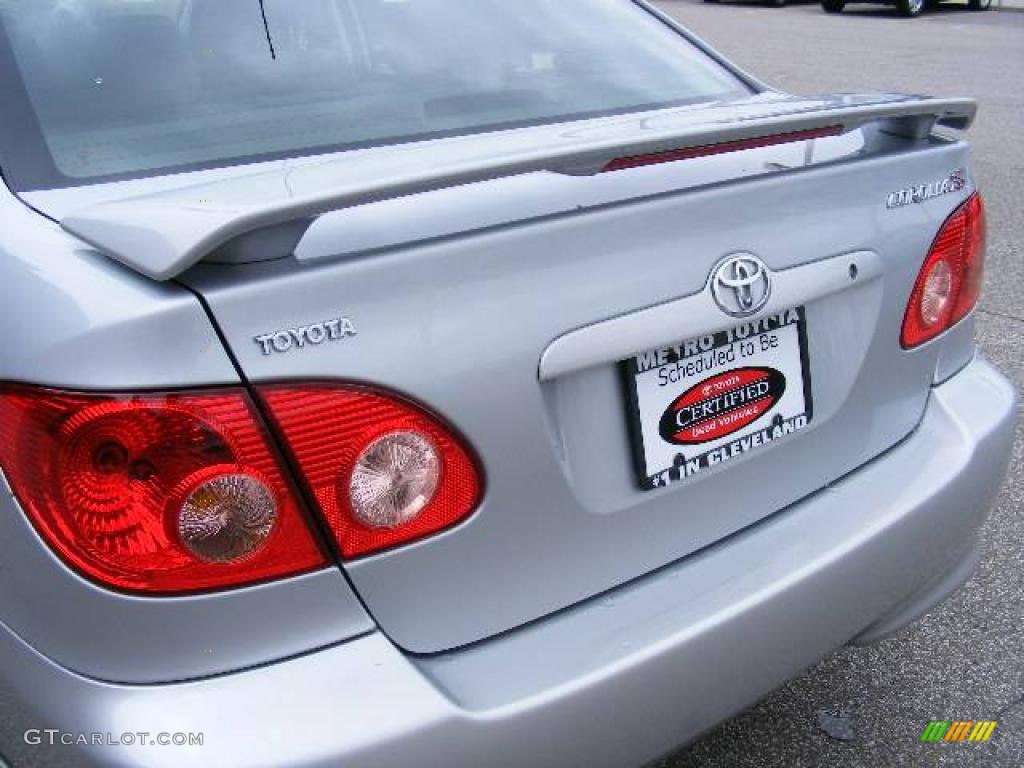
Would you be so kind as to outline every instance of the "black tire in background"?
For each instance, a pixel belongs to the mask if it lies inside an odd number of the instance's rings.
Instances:
[[[830,13],[841,13],[845,7],[846,0],[822,0],[821,5],[824,11]]]
[[[901,14],[908,17],[915,17],[920,15],[923,11],[925,7],[925,0],[896,0],[896,6]]]
[[[988,10],[991,8],[992,0],[968,0],[968,6],[970,10],[977,11]]]

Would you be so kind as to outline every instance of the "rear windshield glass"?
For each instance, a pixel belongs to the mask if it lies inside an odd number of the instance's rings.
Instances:
[[[305,154],[728,98],[750,92],[743,83],[631,0],[263,0],[0,0],[0,91],[7,102],[0,117],[0,159],[9,182],[19,189],[47,188]]]

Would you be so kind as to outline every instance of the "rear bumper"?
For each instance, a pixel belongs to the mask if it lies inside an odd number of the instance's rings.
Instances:
[[[648,762],[723,719],[846,642],[892,631],[966,577],[978,530],[1003,479],[1016,416],[1016,396],[1010,384],[985,361],[979,359],[934,390],[920,427],[898,446],[832,486],[724,542],[605,595],[501,637],[441,657],[410,658],[377,633],[281,663],[201,681],[173,685],[119,686],[82,678],[45,660],[4,629],[0,631],[0,749],[14,765],[404,766],[424,763],[451,766],[621,766]],[[60,745],[81,733],[115,741],[138,731],[149,735],[134,745]],[[150,745],[159,733],[202,733],[202,746]],[[62,733],[39,735],[40,744],[25,744],[25,730],[50,728]]]

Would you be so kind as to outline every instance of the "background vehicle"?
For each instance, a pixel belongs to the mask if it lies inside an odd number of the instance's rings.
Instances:
[[[402,765],[430,757],[441,765],[547,764],[644,762],[699,732],[841,643],[877,639],[945,596],[971,570],[975,532],[1003,473],[1015,399],[1009,385],[975,353],[969,325],[980,243],[946,261],[932,248],[939,233],[981,216],[964,142],[938,133],[966,128],[975,112],[970,100],[878,96],[787,97],[732,69],[638,4],[576,4],[574,18],[607,18],[582,30],[558,16],[572,3],[521,5],[428,3],[338,3],[268,4],[265,23],[248,3],[6,5],[3,77],[11,95],[1,134],[0,279],[4,328],[18,329],[2,355],[1,462],[13,495],[4,494],[0,660],[3,748],[31,754],[19,741],[41,712],[65,730],[168,729],[210,733],[188,763]],[[771,271],[773,292],[753,322],[799,309],[789,395],[804,394],[805,428],[702,468],[650,466],[622,365],[681,343],[749,327],[715,302],[709,282],[736,253],[753,255]],[[181,753],[55,744],[43,754],[73,763],[183,764]],[[886,207],[903,190],[946,181],[945,192]]]
[[[903,15],[911,17],[920,15],[928,6],[930,0],[893,0],[890,4],[894,4]],[[833,13],[839,13],[847,6],[847,0],[822,0],[821,5],[826,12]],[[967,5],[972,10],[988,10],[991,6],[993,0],[968,0]],[[868,2],[886,2],[886,0],[864,0]],[[933,0],[936,5],[940,0]],[[852,0],[857,3],[862,0]]]

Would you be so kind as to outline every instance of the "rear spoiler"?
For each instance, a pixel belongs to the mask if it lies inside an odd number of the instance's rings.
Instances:
[[[150,195],[105,202],[72,211],[59,222],[64,229],[114,259],[157,281],[172,279],[206,257],[230,261],[250,261],[290,255],[312,221],[324,213],[378,201],[533,172],[585,174],[631,166],[634,159],[659,153],[686,158],[688,150],[711,149],[707,154],[821,135],[837,135],[875,122],[883,132],[912,139],[926,138],[936,125],[965,130],[974,119],[977,104],[971,99],[936,99],[894,95],[872,96],[843,95],[809,99],[764,93],[738,102],[691,106],[630,115],[472,135],[340,153],[323,160],[276,163],[272,169]]]

